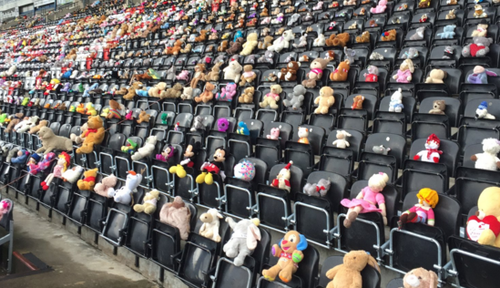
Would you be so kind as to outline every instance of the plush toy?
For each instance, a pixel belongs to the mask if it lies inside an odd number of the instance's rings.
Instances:
[[[291,161],[283,168],[282,168],[274,180],[272,181],[270,186],[273,187],[286,190],[288,192],[290,192],[291,186],[290,181],[291,173],[290,169],[292,164],[293,164],[293,161]]]
[[[477,25],[476,29],[472,32],[471,37],[486,37],[488,32],[488,29],[489,25],[487,24],[477,24]]]
[[[372,151],[377,154],[386,155],[391,151],[391,148],[387,147],[384,146],[384,145],[381,145],[377,146],[373,146]]]
[[[387,0],[380,0],[377,5],[378,6],[370,8],[370,12],[374,14],[377,14],[384,13],[387,7]]]
[[[328,59],[316,58],[311,62],[310,67],[310,71],[307,75],[307,79],[306,79],[302,81],[302,85],[308,88],[312,88],[316,87],[316,85],[317,81],[321,80],[323,75],[323,70],[326,69],[327,65],[330,61]]]
[[[139,115],[137,121],[136,119],[137,124],[146,123],[146,124],[150,122],[151,116],[149,113],[148,115],[146,111],[141,111]]]
[[[475,215],[469,217],[466,226],[466,235],[470,240],[478,242],[479,244],[492,246],[500,248],[500,204],[500,188],[496,187],[488,187],[482,191],[478,199],[478,210]]]
[[[363,103],[365,99],[365,97],[361,95],[358,95],[353,98],[353,104],[351,105],[351,109],[354,110],[359,110],[363,109]]]
[[[273,36],[272,36],[269,35],[264,37],[264,40],[259,42],[257,48],[262,50],[266,50],[267,48],[271,46],[274,39]]]
[[[391,29],[393,30],[389,30],[382,33],[381,37],[381,41],[386,42],[390,41],[394,41],[396,40],[397,32],[395,29]]]
[[[325,43],[327,47],[345,47],[349,41],[350,39],[350,35],[347,33],[340,33],[338,34],[331,34],[329,38],[325,40]]]
[[[153,86],[148,90],[148,95],[149,97],[162,98],[162,96],[164,93],[167,87],[167,84],[164,82],[160,82]],[[111,105],[111,100],[110,102],[110,107]]]
[[[232,218],[228,217],[225,220],[229,225],[233,231],[231,237],[227,243],[223,246],[223,250],[228,258],[234,258],[234,266],[242,266],[246,257],[252,254],[257,245],[257,241],[261,241],[261,234],[259,228],[257,227],[260,223],[259,218],[250,219],[246,219],[240,220],[237,224]]]
[[[71,162],[70,161],[71,157],[65,152],[60,152],[62,153],[58,156],[58,160],[57,163],[54,167],[52,173],[49,174],[41,184],[41,186],[44,191],[48,190],[48,189],[54,178],[62,178],[63,173],[66,172],[67,169]]]
[[[241,72],[243,68],[237,61],[231,61],[226,68],[223,69],[224,75],[224,80],[230,80],[235,82],[233,83],[238,83],[241,75]]]
[[[398,89],[398,90],[394,92],[391,96],[391,100],[389,104],[389,112],[393,112],[400,113],[404,108],[404,106],[402,102],[403,97],[401,88]]]
[[[217,93],[215,97],[217,99],[215,100],[231,102],[234,96],[236,95],[237,91],[237,85],[234,83],[228,83],[226,86],[221,89],[221,93]]]
[[[483,169],[487,170],[496,171],[500,168],[500,159],[496,156],[500,151],[500,141],[494,138],[487,138],[482,140],[482,147],[483,153],[479,153],[471,156],[470,159],[475,162],[475,169]]]
[[[489,113],[488,112],[487,107],[488,109],[488,105],[487,101],[482,101],[476,110],[476,119],[482,119],[495,120],[496,118],[495,116]]]
[[[472,72],[474,73],[469,74],[466,80],[466,83],[477,84],[488,84],[488,76],[498,76],[497,74],[484,68],[483,66],[475,66]]]
[[[22,113],[16,113],[13,118],[12,118],[8,124],[6,129],[3,131],[6,133],[10,133],[19,122],[20,124],[22,117],[23,119],[24,114]]]
[[[399,69],[395,75],[393,77],[397,82],[402,83],[410,83],[412,79],[412,73],[414,73],[414,68],[413,61],[410,59],[405,59],[401,64]]]
[[[278,263],[270,268],[262,271],[262,276],[269,281],[274,281],[277,276],[279,276],[280,280],[286,283],[290,282],[294,273],[298,270],[298,264],[302,261],[304,256],[302,251],[306,249],[308,245],[307,240],[305,236],[296,231],[292,230],[286,233],[279,243],[272,246],[271,250],[272,256],[279,258]]]
[[[97,176],[98,168],[93,169],[89,170],[83,172],[84,178],[80,180],[78,180],[77,185],[78,189],[81,190],[87,190],[89,191],[94,189],[96,177]]]
[[[239,54],[242,49],[243,44],[244,40],[243,38],[237,38],[232,44],[226,51],[227,54],[230,55],[234,55]]]
[[[383,217],[384,225],[387,225],[385,199],[383,194],[381,193],[389,180],[389,176],[385,173],[380,172],[380,173],[372,175],[369,179],[368,184],[369,185],[363,188],[356,198],[351,200],[347,199],[343,199],[340,204],[349,209],[343,223],[346,228],[350,227],[360,213],[379,212]]]
[[[143,202],[143,204],[135,204],[133,207],[134,211],[138,213],[142,213],[143,212],[149,215],[153,214],[156,210],[157,206],[157,202],[159,199],[160,193],[158,190],[154,189],[144,195]]]
[[[11,211],[13,207],[13,204],[11,200],[9,199],[2,199],[4,200],[0,201],[0,221],[1,221],[4,215],[8,215]],[[260,234],[260,231],[259,232]]]
[[[87,129],[79,136],[83,139],[82,146],[76,150],[76,154],[88,154],[93,152],[94,146],[101,144],[104,139],[105,133],[101,117],[97,116],[91,116],[86,123]]]
[[[444,100],[435,100],[433,103],[433,108],[427,113],[432,114],[445,115],[446,104]]]
[[[202,103],[207,103],[212,100],[214,96],[213,91],[214,89],[215,91],[215,85],[209,82],[208,81],[205,85],[205,90],[198,96],[194,98],[195,102],[197,103],[204,102]]]
[[[333,280],[327,284],[327,288],[362,288],[363,286],[362,277],[361,273],[368,264],[380,272],[380,269],[376,260],[370,254],[365,251],[361,250],[353,250],[344,255],[343,260],[343,264],[338,265],[332,268],[326,272],[326,278]]]
[[[289,42],[295,38],[295,36],[292,30],[287,30],[283,32],[279,38],[273,41],[273,44],[267,47],[267,50],[279,53],[284,49],[288,49],[290,46]]]
[[[350,64],[349,60],[345,60],[342,62],[340,62],[336,69],[330,74],[330,80],[333,81],[339,82],[343,82],[347,81],[348,75],[350,68]]]
[[[334,90],[330,87],[326,86],[321,88],[319,92],[319,96],[314,100],[314,104],[319,106],[314,110],[315,115],[316,114],[327,114],[330,108],[335,102],[334,94]]]
[[[29,118],[24,124],[16,129],[15,127],[15,131],[19,133],[24,133],[31,129],[35,127],[37,122],[39,121],[39,117],[35,115],[30,117]]]
[[[266,136],[267,139],[276,140],[278,140],[280,135],[280,131],[281,132],[279,127],[275,127],[275,128],[270,129],[270,133],[267,135]]]
[[[194,117],[192,126],[190,129],[191,132],[193,132],[205,130],[205,127],[203,123],[203,116],[202,116],[199,115]]]
[[[456,18],[455,10],[457,9],[451,9],[445,17],[446,20],[452,20]]]
[[[104,177],[101,181],[101,183],[97,183],[94,188],[94,192],[104,197],[110,198],[109,196],[109,192],[116,186],[117,182],[117,177],[113,175],[109,175],[111,176]]]
[[[180,196],[176,196],[172,202],[164,204],[160,211],[159,216],[160,222],[167,224],[178,229],[182,240],[187,240],[189,235],[190,229],[190,223],[191,213],[190,209],[186,206],[184,202]]]
[[[443,81],[447,76],[447,75],[446,71],[439,69],[432,69],[430,72],[428,77],[426,78],[425,83],[442,84],[445,82]]]
[[[143,146],[136,151],[130,158],[134,161],[138,161],[142,159],[150,156],[154,152],[156,143],[157,143],[157,137],[155,136],[149,136],[146,140]]]
[[[303,192],[308,195],[310,196],[321,197],[325,197],[331,186],[331,182],[330,179],[325,179],[321,178],[317,183],[306,183],[306,184],[303,188]]]
[[[364,74],[365,80],[365,82],[378,82],[378,79],[379,71],[377,67],[372,65],[369,65],[367,69],[367,73]]]
[[[106,119],[116,119],[120,120],[122,118],[122,114],[125,108],[124,105],[112,99],[109,102],[109,110],[107,116],[106,114]]]
[[[413,160],[418,160],[426,162],[430,162],[439,163],[440,157],[440,156],[443,152],[440,150],[438,150],[440,145],[440,139],[433,133],[428,137],[426,142],[425,145],[426,150],[423,150],[417,153],[413,158]]]
[[[481,37],[477,36],[479,37],[473,37],[473,43],[469,44],[468,45],[463,47],[462,52],[462,56],[467,57],[483,57],[488,54],[490,50],[489,47],[493,42],[492,38]]]
[[[474,12],[473,14],[474,18],[487,18],[488,16],[484,11],[482,5],[476,4],[474,7]]]
[[[456,33],[455,32],[456,25],[445,25],[447,26],[443,27],[443,32],[435,34],[438,39],[453,39]]]
[[[344,130],[337,130],[336,134],[336,138],[338,138],[332,143],[333,147],[339,148],[340,149],[344,149],[348,147],[350,147],[350,143],[346,140],[347,137],[351,137],[352,135],[346,131]]]
[[[203,222],[202,226],[200,227],[199,234],[204,237],[212,240],[218,243],[221,241],[221,237],[219,233],[220,221],[223,217],[218,211],[217,209],[212,208],[205,213],[201,214],[199,219]]]
[[[437,288],[439,283],[437,275],[434,271],[423,269],[425,268],[417,268],[412,270],[405,274],[403,281],[404,288]]]
[[[285,68],[282,68],[278,74],[278,78],[282,81],[296,81],[297,77],[297,73],[300,67],[300,63],[295,61],[290,61]]]
[[[227,131],[229,128],[229,121],[225,118],[219,118],[217,121],[217,125],[219,133],[220,132],[227,132]]]
[[[246,123],[242,121],[240,121],[239,123],[238,121],[238,126],[236,130],[236,133],[242,135],[250,135],[250,132],[248,128]]]
[[[42,127],[38,132],[38,136],[43,146],[37,150],[36,149],[36,153],[42,153],[46,154],[55,150],[72,151],[73,147],[73,143],[72,143],[71,139],[64,137],[60,136],[56,136],[50,128],[46,127]]]
[[[18,151],[19,153],[21,149],[20,149],[17,147],[12,147],[10,151],[9,150],[6,158],[6,162],[5,160],[6,163],[10,163],[13,158],[18,155]]]
[[[113,188],[108,188],[108,198],[113,197],[115,202],[120,203],[125,205],[129,205],[132,200],[132,193],[136,192],[141,183],[143,170],[139,175],[134,171],[128,171],[125,184],[121,188],[117,190]],[[156,136],[151,136],[154,137]]]
[[[243,49],[240,54],[240,55],[245,56],[247,56],[251,54],[255,47],[257,47],[258,43],[258,34],[256,33],[249,33],[247,36],[247,40],[245,44],[242,45]]]
[[[296,85],[298,86],[295,86],[292,93],[287,94],[287,98],[283,100],[283,105],[289,109],[292,110],[298,110],[302,108],[304,98],[307,91],[305,87],[301,85]]]
[[[235,165],[233,170],[234,178],[235,178],[247,181],[252,181],[255,176],[256,171],[253,163],[245,159],[241,159],[240,162]]]
[[[224,163],[229,154],[227,150],[219,146],[215,151],[213,155],[213,161],[203,163],[200,169],[201,173],[196,177],[196,183],[200,184],[204,183],[208,185],[213,185],[213,179],[214,174],[220,176],[223,182],[225,178],[224,167]]]
[[[245,65],[243,68],[243,72],[240,79],[242,80],[239,83],[240,86],[244,86],[244,85],[253,83],[253,81],[257,78],[257,74],[253,71],[253,66],[251,65]]]
[[[298,134],[297,134],[299,138],[298,141],[299,143],[308,144],[309,144],[308,135],[309,137],[309,129],[305,127],[299,127],[298,130]]]
[[[185,87],[184,86],[183,91],[180,97],[183,100],[192,100],[193,98],[193,92],[194,92],[192,87]]]
[[[220,67],[222,66],[223,62],[217,62],[212,68],[210,72],[205,75],[205,81],[218,81],[220,76],[219,77],[220,71]]]
[[[434,212],[433,210],[439,202],[439,196],[437,192],[429,188],[421,188],[417,194],[417,198],[419,199],[419,203],[415,205],[408,210],[402,213],[399,220],[397,224],[399,229],[403,228],[406,223],[419,223],[426,224],[430,226],[434,226],[435,222]]]
[[[183,90],[183,86],[179,83],[177,83],[172,86],[174,87],[168,88],[164,93],[163,91],[160,97],[161,99],[168,98],[179,98],[182,94]]]
[[[13,157],[10,162],[13,164],[25,164],[28,159],[30,152],[29,151],[25,149],[22,149],[17,152],[17,157]]]
[[[168,144],[163,150],[161,153],[162,154],[156,154],[156,155],[155,159],[163,162],[167,162],[173,157],[175,153],[175,149],[172,145]]]
[[[200,80],[204,80],[206,76],[205,74],[206,68],[205,69],[205,64],[196,64],[194,68],[194,73],[192,79],[190,83],[190,87],[194,89],[195,88],[196,88],[198,83]]]
[[[271,91],[268,93],[263,97],[263,101],[258,104],[262,108],[268,108],[272,109],[277,110],[279,106],[278,106],[277,102],[279,101],[280,97],[280,93],[282,93],[282,89],[280,85],[276,84],[270,87]]]

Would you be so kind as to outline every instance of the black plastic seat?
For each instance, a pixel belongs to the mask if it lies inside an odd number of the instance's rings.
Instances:
[[[336,173],[343,176],[343,177],[350,178],[353,168],[355,160],[354,157],[354,152],[351,150],[334,148],[332,147],[323,147],[322,155],[320,156],[319,169],[321,171],[331,172]]]
[[[449,176],[447,166],[441,163],[433,163],[411,160],[407,160],[404,165],[402,178],[398,179],[398,181],[402,181],[401,199],[403,200],[409,193],[416,193],[423,188],[430,188],[437,191],[439,193],[445,193],[448,189]]]

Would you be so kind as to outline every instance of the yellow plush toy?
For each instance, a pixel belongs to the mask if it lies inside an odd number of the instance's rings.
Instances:
[[[146,194],[143,199],[143,204],[135,204],[133,207],[134,211],[138,212],[139,213],[143,212],[147,214],[153,214],[156,210],[157,206],[157,202],[159,199],[160,192],[158,190],[154,189]]]
[[[93,103],[89,102],[86,105],[86,115],[91,116],[96,116],[97,114],[97,112],[95,108]]]
[[[467,237],[472,240],[484,245],[494,246],[500,248],[500,188],[496,187],[489,187],[484,189],[478,199],[478,210],[475,215],[469,217],[466,228]]]

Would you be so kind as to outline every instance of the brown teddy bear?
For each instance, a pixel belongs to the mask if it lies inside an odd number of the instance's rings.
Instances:
[[[439,69],[432,69],[429,74],[429,75],[426,79],[425,83],[442,84],[444,83],[443,78],[444,80],[447,76],[447,75],[446,71]]]
[[[381,37],[381,41],[395,41],[396,39],[396,35],[397,33],[395,29],[391,29],[393,30],[386,31],[382,33]]]
[[[164,82],[159,82],[154,86],[149,89],[148,92],[149,97],[161,98],[161,94],[166,91],[165,90],[167,86],[168,85]]]
[[[205,64],[200,63],[202,64],[197,64],[194,68],[194,73],[192,79],[190,83],[190,87],[194,89],[195,88],[196,88],[199,81],[202,80],[202,81],[204,80],[206,76],[204,72],[206,71]]]
[[[135,81],[128,90],[127,95],[126,93],[123,97],[123,99],[128,100],[133,100],[136,95],[136,90],[139,90],[143,88],[143,83],[138,81]]]
[[[360,36],[356,36],[356,43],[369,43],[370,41],[370,33],[368,31],[364,31]]]
[[[75,48],[73,48],[65,57],[66,60],[75,60],[77,56],[77,49]]]
[[[198,96],[194,98],[194,99],[196,103],[200,103],[201,102],[206,103],[212,100],[214,96],[213,93],[213,89],[214,91],[215,87],[212,83],[208,82],[205,85],[205,90]]]
[[[100,145],[104,139],[105,134],[105,130],[103,126],[103,121],[100,116],[92,116],[88,118],[87,124],[88,130],[83,133],[80,137],[84,139],[81,147],[76,150],[76,154],[88,154],[94,151],[94,145]]]
[[[311,62],[310,67],[310,71],[307,75],[307,79],[306,79],[302,81],[302,85],[306,87],[307,88],[313,88],[316,86],[316,82],[322,78],[323,76],[323,70],[326,69],[327,65],[329,62],[329,60],[320,58],[316,58]]]
[[[403,279],[403,284],[404,288],[438,288],[438,278],[437,274],[433,271],[422,268],[416,268],[406,273]]]
[[[223,62],[217,62],[212,68],[210,72],[205,76],[205,81],[218,81],[220,77],[220,67],[222,66]]]
[[[363,109],[363,102],[365,99],[365,97],[361,95],[358,95],[354,97],[352,106],[351,107],[352,110],[359,110]]]
[[[85,190],[89,191],[94,189],[95,185],[96,175],[97,177],[98,168],[93,169],[89,170],[88,170],[83,173],[84,175],[84,179],[78,180],[77,185],[80,191],[81,190]]]
[[[4,131],[5,133],[9,133],[13,130],[14,126],[18,124],[20,122],[24,115],[23,113],[16,113],[9,123],[7,127]]]
[[[350,39],[350,37],[348,33],[341,33],[339,34],[333,34],[325,41],[326,45],[326,46],[331,47],[333,46],[338,47],[345,47],[349,41]]]
[[[172,47],[167,47],[165,52],[167,52],[164,54],[171,55],[178,55],[181,49],[183,42],[181,39],[178,39],[174,44],[174,46]]]
[[[208,31],[206,30],[201,30],[199,36],[195,37],[195,42],[202,42],[206,40]]]
[[[297,77],[297,73],[300,66],[300,63],[295,61],[290,61],[285,68],[282,68],[280,72],[278,74],[279,79],[282,81],[296,81]]]
[[[253,103],[253,98],[255,90],[255,88],[253,87],[249,87],[245,89],[238,99],[238,102],[247,104],[249,103]]]
[[[228,40],[224,40],[224,42],[223,40],[217,49],[218,52],[225,52],[228,48],[229,43]]]
[[[178,98],[182,95],[183,87],[180,83],[176,83],[173,87],[169,88],[163,93],[162,93],[160,98],[162,99],[165,98]]]
[[[48,121],[46,120],[42,120],[38,123],[39,124],[31,128],[28,132],[29,134],[33,134],[38,132],[42,127],[46,127],[48,125]]]
[[[267,37],[266,35],[263,41],[259,41],[258,45],[258,49],[264,50],[268,48],[268,47],[272,45],[274,38],[272,36],[268,35]]]
[[[334,267],[327,271],[326,277],[332,280],[332,281],[328,283],[327,288],[343,288],[347,287],[352,288],[362,288],[362,277],[361,272],[368,264],[380,272],[380,269],[376,260],[370,255],[366,251],[360,250],[354,250],[344,255],[343,264],[338,265]]]
[[[186,53],[184,54],[191,52],[192,48],[192,45],[188,43],[189,44],[186,44],[185,48],[180,50],[180,53]]]
[[[147,114],[146,111],[141,111],[137,120],[136,120],[138,124],[140,124],[144,122],[145,123],[149,123],[151,116],[152,115]]]
[[[245,65],[243,68],[244,73],[243,71],[241,78],[239,79],[241,80],[239,84],[240,86],[244,86],[245,84],[253,82],[257,77],[257,75],[253,70],[253,66],[251,65]]]
[[[342,82],[347,81],[349,69],[350,69],[350,64],[348,60],[346,60],[344,61],[339,63],[338,67],[330,74],[330,79],[331,81]]]
[[[427,113],[431,114],[445,115],[446,104],[444,100],[435,100],[433,103],[433,108]]]
[[[230,48],[226,50],[226,53],[230,55],[239,54],[242,49],[242,47],[244,40],[241,36],[240,38],[237,38],[236,41],[234,41]]]

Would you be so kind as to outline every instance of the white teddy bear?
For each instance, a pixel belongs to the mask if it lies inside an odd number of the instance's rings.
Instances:
[[[295,37],[294,33],[290,30],[285,30],[282,34],[278,39],[274,40],[273,44],[266,49],[269,51],[279,52],[282,50],[290,47],[289,41],[293,40]]]
[[[402,90],[400,87],[398,90],[394,92],[391,96],[391,100],[389,104],[389,112],[393,112],[400,113],[404,107],[404,106],[402,103],[403,96],[402,94]]]
[[[224,75],[224,80],[231,80],[235,82],[236,83],[238,83],[241,75],[241,72],[243,68],[240,63],[239,63],[236,61],[231,61],[226,68],[223,69]]]
[[[145,144],[134,153],[131,157],[132,161],[137,161],[147,157],[151,155],[154,151],[157,140],[156,136],[151,136],[146,139],[146,140]]]
[[[475,162],[475,169],[483,169],[487,170],[496,171],[500,168],[500,160],[497,155],[500,151],[500,141],[494,138],[487,138],[482,141],[482,145],[483,153],[479,153],[471,156],[471,160]]]

